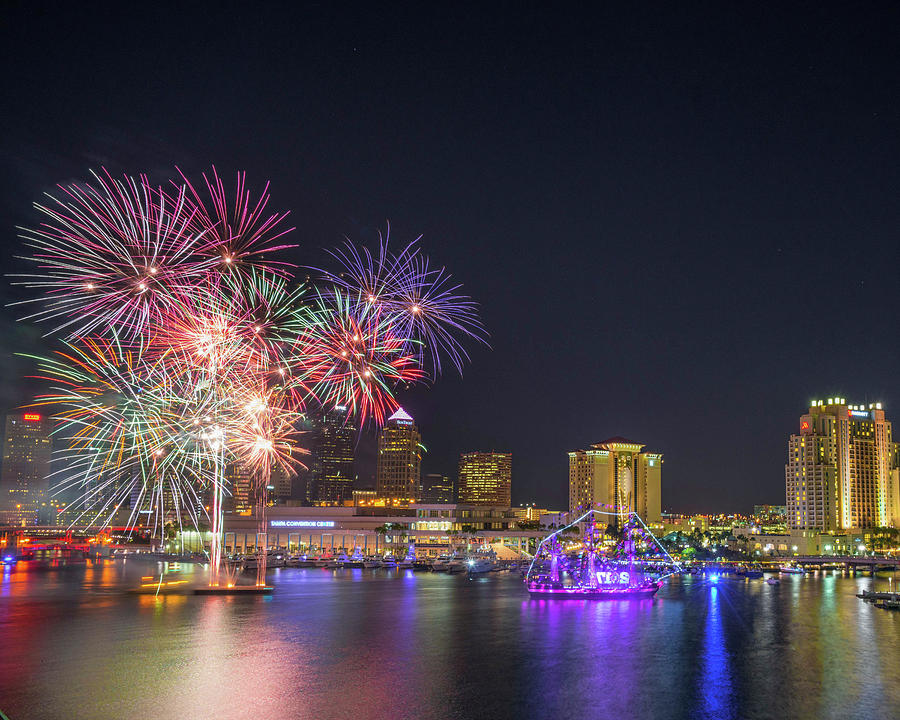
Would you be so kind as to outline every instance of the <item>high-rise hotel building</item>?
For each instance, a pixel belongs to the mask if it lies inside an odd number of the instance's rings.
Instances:
[[[511,453],[481,452],[471,452],[460,455],[458,482],[458,499],[461,504],[485,505],[511,507]]]
[[[662,454],[643,451],[644,445],[627,440],[621,437],[613,437],[601,443],[593,444],[586,450],[569,451],[569,510],[575,517],[592,508],[614,512],[619,522],[625,522],[630,512],[636,512],[644,522],[659,522],[661,518],[661,468],[663,460]]]
[[[378,437],[378,451],[376,463],[376,490],[379,498],[414,501],[418,498],[420,491],[422,448],[420,433],[412,417],[400,407],[386,422]]]
[[[44,415],[35,412],[9,413],[6,418],[3,440],[2,469],[0,473],[0,524],[23,525],[37,525],[41,510],[48,501],[48,480],[52,450],[50,435],[52,422]]]
[[[847,404],[843,397],[812,401],[809,412],[800,417],[799,433],[791,435],[788,444],[788,460],[785,466],[787,521],[792,529],[810,529],[826,531],[883,526],[900,527],[900,480],[897,467],[898,445],[893,442],[891,423],[887,421],[880,402],[864,406]]]

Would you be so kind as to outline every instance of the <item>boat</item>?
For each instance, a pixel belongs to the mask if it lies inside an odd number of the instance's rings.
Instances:
[[[385,568],[395,568],[398,564],[397,560],[390,555],[386,555],[381,558],[381,566]]]
[[[785,574],[805,574],[805,570],[801,567],[797,566],[783,566],[778,568],[778,572]]]
[[[323,566],[327,569],[342,569],[349,566],[348,563],[349,561],[345,553],[342,553],[336,557],[327,559]]]
[[[467,562],[467,570],[470,575],[492,572],[497,568],[494,561],[489,558],[470,558]]]
[[[433,567],[434,561],[430,559],[424,558],[426,559],[417,560],[413,561],[412,566],[413,571],[433,571]]]
[[[451,574],[465,572],[467,568],[467,563],[465,559],[460,557],[452,557],[446,564],[446,573]]]
[[[548,535],[540,544],[525,577],[525,586],[530,594],[560,598],[601,599],[631,599],[652,598],[659,590],[665,577],[683,571],[635,513],[628,514],[619,534],[619,540],[611,547],[607,540],[606,533],[607,524],[623,522],[621,516],[592,508],[570,525]],[[578,526],[581,536],[580,547],[573,549],[570,543],[560,539],[563,532],[570,527]],[[596,518],[601,518],[602,526],[597,528]]]
[[[470,575],[475,574],[487,573],[499,569],[496,560],[496,554],[492,551],[488,552],[477,552],[470,555],[466,558],[466,569]]]
[[[383,562],[375,558],[368,557],[363,559],[363,568],[368,569],[374,569],[382,567]]]
[[[449,565],[451,558],[449,555],[442,555],[435,559],[431,564],[431,570],[434,572],[447,572],[449,568]]]
[[[357,547],[352,555],[345,561],[344,567],[354,569],[361,569],[365,567],[365,559],[362,555],[360,549]]]
[[[768,584],[772,585],[776,585],[780,584],[780,580],[778,578],[774,577],[769,577],[764,581]]]
[[[560,595],[570,597],[604,599],[645,598],[649,598],[655,595],[661,587],[661,583],[654,581],[649,581],[635,586],[627,585],[623,587],[598,587],[564,586],[558,583],[529,583],[527,586],[530,593],[544,595],[542,594]]]
[[[414,544],[410,543],[405,557],[396,563],[398,569],[415,569],[414,565],[416,561],[415,548]]]

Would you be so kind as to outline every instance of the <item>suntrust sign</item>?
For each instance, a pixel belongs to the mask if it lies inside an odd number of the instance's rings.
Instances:
[[[334,521],[323,521],[301,520],[270,520],[269,527],[326,527],[330,528],[335,526]]]

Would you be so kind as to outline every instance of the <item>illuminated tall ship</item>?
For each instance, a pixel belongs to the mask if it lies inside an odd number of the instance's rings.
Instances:
[[[667,577],[682,571],[681,567],[669,554],[636,513],[630,512],[619,530],[607,529],[606,520],[613,522],[621,518],[619,513],[592,509],[570,524],[552,533],[542,540],[525,577],[525,583],[529,592],[536,595],[606,599],[645,598],[654,596]]]

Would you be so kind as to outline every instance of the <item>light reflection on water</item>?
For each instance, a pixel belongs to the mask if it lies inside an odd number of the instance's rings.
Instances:
[[[887,587],[889,581],[867,577],[786,576],[778,586],[723,577],[715,587],[702,578],[676,578],[652,600],[600,601],[529,598],[518,578],[501,574],[477,579],[407,571],[280,569],[271,574],[277,590],[272,597],[132,596],[123,592],[159,567],[131,560],[52,572],[17,569],[0,573],[0,708],[13,720],[69,718],[354,718],[697,718],[892,717],[900,705],[900,615],[862,603],[854,596],[863,587]]]

